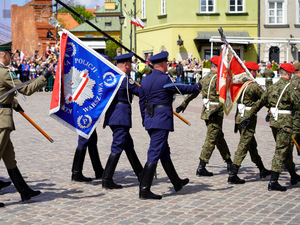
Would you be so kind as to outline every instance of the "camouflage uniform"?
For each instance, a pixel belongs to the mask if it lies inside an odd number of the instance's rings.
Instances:
[[[143,74],[147,75],[151,73],[152,73],[152,69],[150,67],[146,66],[141,72],[142,76]]]
[[[214,105],[209,105],[209,110],[206,109],[206,107],[203,107],[201,115],[201,119],[205,120],[207,128],[206,140],[202,148],[202,151],[199,159],[205,161],[205,163],[209,163],[209,160],[216,145],[223,159],[226,160],[230,159],[230,153],[222,131],[223,115],[223,103],[219,103],[219,95],[217,93],[217,76],[212,77],[217,74],[215,71],[210,71],[209,74],[199,81],[202,86],[202,97],[203,99],[207,98],[209,85],[212,78],[213,78],[210,90],[209,97],[209,101],[213,103],[218,103]],[[192,100],[197,97],[199,93],[194,93],[196,94],[191,94],[187,96],[187,97],[181,105],[187,107],[188,103]],[[209,121],[209,114],[214,110],[218,110],[218,116]]]
[[[275,76],[273,71],[271,69],[267,68],[262,75],[262,76],[266,78],[265,83],[265,87],[268,89],[273,83],[272,78]]]
[[[282,169],[283,162],[285,166],[288,170],[292,170],[295,168],[295,164],[293,162],[292,155],[291,138],[293,122],[293,116],[290,114],[285,114],[279,112],[277,122],[274,118],[275,115],[271,114],[270,119],[270,126],[272,130],[273,135],[276,142],[276,147],[274,156],[272,162],[272,168],[271,170],[279,174],[281,173]],[[268,88],[266,92],[264,92],[260,100],[255,103],[252,107],[249,116],[254,115],[264,106],[270,109],[275,107],[280,96],[284,88],[289,82],[287,79],[283,77],[277,82]],[[293,107],[293,101],[289,88],[284,91],[278,106],[278,110],[284,110],[291,111]]]
[[[294,112],[295,110],[293,121],[293,126],[292,135],[298,144],[299,146],[300,142],[300,77],[295,75],[294,75],[292,79],[290,81],[291,85],[289,86],[292,98],[295,101],[294,106]],[[300,155],[299,153],[299,149],[298,151],[298,155]]]

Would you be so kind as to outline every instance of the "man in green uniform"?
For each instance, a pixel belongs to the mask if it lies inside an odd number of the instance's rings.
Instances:
[[[300,64],[298,61],[295,65],[294,63],[295,70],[293,78],[290,81],[291,85],[290,86],[292,97],[296,102],[294,105],[294,109],[293,128],[292,135],[297,143],[300,144]],[[300,149],[297,149],[297,152],[299,156],[300,154]]]
[[[252,120],[254,115],[264,106],[270,109],[271,113],[270,118],[270,125],[276,144],[275,153],[272,161],[271,176],[268,188],[269,191],[273,190],[280,191],[286,191],[286,187],[281,186],[277,181],[282,170],[283,163],[291,175],[291,184],[296,185],[300,180],[300,176],[295,171],[295,165],[293,161],[291,140],[293,121],[292,110],[296,101],[292,97],[289,81],[294,71],[295,73],[295,67],[289,63],[283,63],[280,67],[280,73],[281,77],[280,80],[271,86],[263,94],[260,100],[255,103],[250,110],[249,116],[239,123],[242,128],[248,125]]]
[[[265,79],[266,77],[265,82],[265,86],[267,90],[273,83],[272,79],[275,75],[271,68],[271,65],[267,65],[267,67],[263,74],[262,75]]]
[[[144,68],[141,72],[142,75],[146,74],[144,75],[148,75],[153,72],[152,71],[152,70],[149,66],[149,62],[146,62],[145,64],[146,66]]]
[[[224,138],[224,134],[222,130],[223,116],[224,115],[223,108],[223,103],[219,102],[219,95],[217,92],[217,72],[218,68],[219,56],[211,58],[211,72],[198,82],[202,85],[202,94],[203,102],[204,106],[201,115],[201,119],[205,120],[207,128],[206,140],[202,148],[202,151],[200,157],[200,162],[196,174],[198,176],[213,176],[212,172],[207,171],[206,166],[209,162],[209,160],[216,145],[223,159],[227,164],[227,171],[229,172],[232,163],[228,146]],[[190,101],[197,97],[199,93],[191,94],[187,96],[180,106],[176,108],[176,112],[178,113],[185,110]]]
[[[246,84],[240,97],[238,100],[238,112],[235,119],[235,124],[239,127],[240,139],[239,143],[233,162],[230,173],[229,172],[228,182],[232,184],[241,184],[245,183],[245,180],[240,179],[237,175],[239,169],[249,150],[252,162],[256,164],[260,171],[260,178],[264,178],[268,175],[270,175],[270,171],[265,169],[263,163],[259,154],[257,150],[257,143],[254,136],[257,120],[257,115],[253,116],[249,125],[240,129],[239,124],[244,118],[248,116],[250,110],[253,104],[260,99],[263,92],[263,89],[256,82],[252,81],[248,81]],[[256,78],[257,72],[259,68],[259,64],[252,62],[246,62],[245,65],[253,77]]]
[[[2,99],[0,101],[0,159],[2,159],[8,171],[8,173],[17,190],[20,194],[23,201],[28,200],[32,197],[40,194],[40,191],[35,191],[29,188],[18,169],[16,160],[15,159],[15,155],[14,148],[10,139],[10,134],[13,129],[14,131],[14,125],[12,117],[12,109],[14,108],[21,109],[17,102],[14,98],[14,93],[12,92]],[[16,86],[20,85],[22,82],[18,79],[14,73],[9,70],[6,66],[10,64],[11,58],[11,45],[0,45],[0,96],[1,96]],[[33,82],[18,89],[18,93],[19,92],[25,95],[30,95],[47,84],[47,78],[51,76],[51,72],[44,70],[41,76],[35,80]]]

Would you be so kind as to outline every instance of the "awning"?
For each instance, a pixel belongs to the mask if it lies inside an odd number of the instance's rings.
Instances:
[[[220,36],[219,32],[217,31],[198,31],[198,37],[195,38],[194,41],[203,42],[209,42],[212,36]],[[237,37],[241,38],[245,37],[249,37],[249,35],[247,31],[224,31],[225,36],[228,37]]]
[[[85,44],[94,49],[106,49],[106,42],[104,41],[83,41]]]

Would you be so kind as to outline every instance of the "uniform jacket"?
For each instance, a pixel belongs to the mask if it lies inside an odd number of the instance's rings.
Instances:
[[[114,125],[120,125],[125,126],[132,127],[131,106],[133,95],[132,97],[133,94],[139,96],[139,88],[133,81],[130,77],[131,76],[126,76],[123,80],[121,85],[112,103],[106,113],[105,118],[104,124],[109,126]],[[130,100],[130,104],[115,104],[118,102],[129,102]],[[128,91],[127,93],[127,89],[128,87]]]
[[[261,99],[255,103],[250,111],[250,117],[254,115],[264,106],[265,106],[269,109],[276,106],[278,100],[281,93],[284,88],[289,82],[286,78],[281,77],[280,80],[271,86],[263,93]],[[275,121],[273,116],[271,113],[270,120],[270,126],[276,128],[282,128],[286,127],[288,128],[292,128],[292,120],[293,116],[290,114],[279,114],[278,117],[277,121]],[[294,101],[291,96],[291,91],[290,93],[289,88],[287,88],[284,92],[278,106],[279,111],[280,110],[292,110],[293,108],[293,101]]]
[[[266,69],[262,75],[263,77],[268,78],[273,78],[275,76],[274,72],[270,69]]]
[[[213,76],[217,74],[215,71],[210,71],[203,79],[199,80],[199,82],[202,86],[202,98],[207,98],[209,86],[211,80],[213,78],[211,85],[210,89],[209,98],[210,102],[215,102],[219,102],[219,103],[219,105],[210,105],[209,111],[203,106],[202,112],[201,115],[201,119],[206,120],[210,119],[209,118],[210,113],[215,109],[219,111],[218,117],[219,116],[223,117],[223,103],[220,103],[219,100],[219,95],[217,92],[217,76],[213,77]],[[195,94],[188,95],[182,104],[186,108],[190,101],[197,97],[199,93],[195,93]]]
[[[20,85],[22,82],[18,79],[17,78],[15,74],[11,72],[9,72],[8,68],[3,66],[4,65],[0,64],[0,96],[1,96],[16,86]],[[19,92],[25,95],[30,95],[47,84],[47,81],[44,76],[41,76],[28,85],[23,86],[22,88],[18,89]],[[0,128],[5,128],[13,130],[14,129],[14,125],[12,117],[12,108],[0,108]],[[14,100],[14,93],[11,93],[4,98],[0,100],[0,104],[13,104]]]
[[[161,104],[173,103],[173,95],[178,92],[175,86],[163,88],[163,86],[172,82],[169,76],[161,71],[157,70],[153,70],[152,73],[147,76],[143,79],[141,83],[140,94],[140,98],[139,102],[142,119],[146,130],[153,129],[161,129],[173,131],[174,130],[173,119],[173,107],[166,107],[154,108],[154,116],[151,118],[145,108],[145,104],[147,97],[148,99],[148,103]],[[197,93],[200,91],[198,85],[180,85],[176,87],[178,88],[182,94]],[[149,97],[148,94],[151,86],[154,80],[155,80],[150,92]],[[154,79],[158,77],[156,80]]]
[[[247,88],[245,91],[243,100],[243,104],[247,107],[252,107],[256,101],[258,101],[261,97],[264,91],[263,90],[256,82],[250,82],[252,83],[248,84]],[[246,117],[249,117],[250,114],[250,110],[245,110],[244,117],[241,117],[241,115],[242,114],[238,113],[236,118],[235,123],[238,124]],[[241,103],[242,93],[239,99],[238,100],[239,105]],[[256,115],[255,114],[252,118],[256,117]]]
[[[294,75],[292,79],[290,80],[289,91],[291,93],[291,97],[294,101],[294,110],[295,112],[293,120],[293,128],[300,129],[300,77],[295,75]]]

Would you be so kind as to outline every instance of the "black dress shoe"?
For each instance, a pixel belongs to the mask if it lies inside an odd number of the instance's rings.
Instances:
[[[9,186],[11,183],[10,181],[5,182],[0,180],[0,190],[5,187]]]

